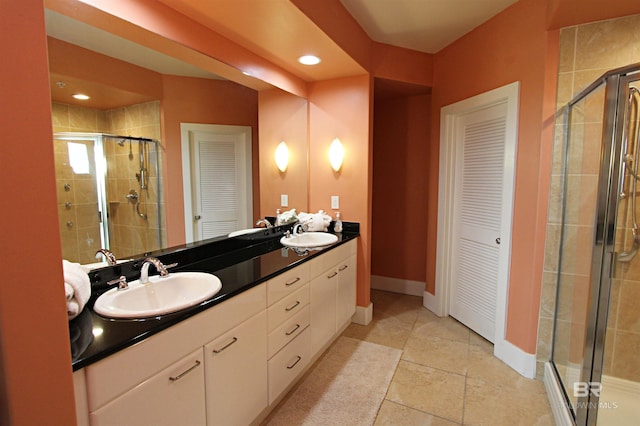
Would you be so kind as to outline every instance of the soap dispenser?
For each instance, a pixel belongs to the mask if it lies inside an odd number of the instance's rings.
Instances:
[[[336,212],[336,218],[334,224],[334,232],[339,233],[343,232],[342,231],[342,225],[341,216],[340,212]]]
[[[281,224],[280,213],[281,215],[281,210],[278,208],[276,211],[275,226],[280,226]]]

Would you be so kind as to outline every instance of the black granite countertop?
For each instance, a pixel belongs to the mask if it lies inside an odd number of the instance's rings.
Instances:
[[[209,272],[217,276],[222,281],[222,289],[213,297],[193,307],[174,313],[146,319],[111,319],[100,316],[92,310],[96,299],[106,288],[104,283],[115,276],[126,275],[129,281],[138,278],[140,262],[132,262],[128,265],[103,269],[90,274],[92,285],[92,297],[81,314],[69,323],[73,371],[78,370],[117,352],[196,314],[208,309],[316,256],[359,236],[359,225],[345,223],[344,231],[339,236],[338,242],[321,250],[315,250],[300,254],[281,245],[279,240],[283,232],[265,233],[266,237],[248,239],[238,242],[231,239],[196,245],[192,247],[185,246],[171,253],[153,254],[167,264],[176,261],[180,264],[170,272],[189,271]]]

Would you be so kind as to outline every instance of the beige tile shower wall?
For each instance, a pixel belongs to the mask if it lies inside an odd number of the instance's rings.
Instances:
[[[618,19],[598,22],[561,29],[557,105],[558,112],[574,96],[606,71],[634,63],[640,62],[640,14]],[[605,349],[605,373],[636,381],[640,379],[640,372],[637,361],[631,362],[640,348],[640,319],[633,307],[640,303],[640,257],[637,262],[616,271]],[[550,359],[553,333],[562,211],[562,165],[564,154],[562,127],[560,118],[557,123],[554,149],[547,234],[537,350],[538,376],[541,377],[543,371],[542,364]],[[569,193],[579,193],[581,198],[568,204],[578,207],[575,211],[566,213],[569,218],[589,211],[583,207],[593,202],[593,171],[597,171],[599,152],[587,152],[597,150],[596,145],[587,145],[584,151],[568,153],[573,159],[582,158],[582,163],[573,160],[571,164],[580,164],[582,172],[575,171],[567,181]],[[558,332],[566,338],[577,333],[584,312],[571,312],[572,318],[568,318],[570,306],[558,306]],[[561,296],[561,300],[567,300],[574,305],[585,304],[586,283],[582,274],[574,274],[573,285],[561,290],[573,292],[572,297]],[[586,141],[598,141],[601,123],[594,121],[572,130],[584,132]],[[582,219],[578,218],[575,229],[576,235],[581,235]],[[565,247],[563,257],[581,256]],[[578,354],[559,354],[569,360],[579,358]],[[588,106],[584,111],[587,116],[594,115]],[[628,209],[621,208],[622,214],[628,215]],[[571,352],[579,350],[574,347],[565,349]],[[623,232],[623,238],[629,238],[629,232]],[[625,241],[626,247],[630,247],[630,241]],[[573,246],[577,251],[579,246]]]
[[[113,139],[106,143],[108,175],[107,190],[110,217],[111,249],[120,257],[127,257],[159,249],[165,244],[165,225],[163,219],[158,219],[158,210],[163,211],[162,192],[157,190],[163,185],[154,161],[149,161],[148,172],[148,189],[142,190],[136,174],[140,173],[139,141],[126,142],[121,146]],[[106,111],[109,134],[149,138],[159,140],[161,136],[160,117],[160,101],[155,101]],[[146,220],[138,215],[136,204],[127,200],[126,196],[131,190],[135,190],[140,198],[139,212],[147,215]],[[150,151],[148,159],[153,160],[154,155],[161,155],[161,150],[154,154]]]
[[[75,174],[69,163],[69,157],[67,143],[62,141],[54,141],[56,184],[58,199],[58,210],[63,258],[74,262],[91,263],[96,261],[93,255],[101,246],[98,212],[98,201],[96,196],[95,179],[95,170],[91,170],[91,175]],[[85,108],[59,103],[52,103],[52,120],[54,132],[105,132],[107,128],[107,122],[104,112],[94,109]]]

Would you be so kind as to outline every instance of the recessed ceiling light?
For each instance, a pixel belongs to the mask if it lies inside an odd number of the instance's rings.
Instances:
[[[319,57],[312,55],[306,55],[299,57],[298,60],[301,64],[308,65],[315,65],[321,62],[321,60]]]
[[[73,94],[72,97],[79,100],[87,100],[91,98],[89,96],[84,94],[79,93],[77,94]]]

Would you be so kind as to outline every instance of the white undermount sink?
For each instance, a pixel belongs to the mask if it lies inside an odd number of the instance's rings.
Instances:
[[[198,304],[210,298],[219,292],[222,286],[221,281],[215,275],[199,272],[175,272],[165,277],[155,276],[149,277],[148,284],[142,284],[137,280],[128,283],[128,289],[120,290],[116,288],[110,290],[98,297],[94,306],[94,311],[103,316],[111,318],[146,318],[175,312]]]
[[[334,243],[338,241],[338,237],[333,234],[322,232],[303,232],[303,233],[292,235],[288,237],[286,235],[280,239],[280,243],[286,246],[296,248],[314,248],[323,247]]]

